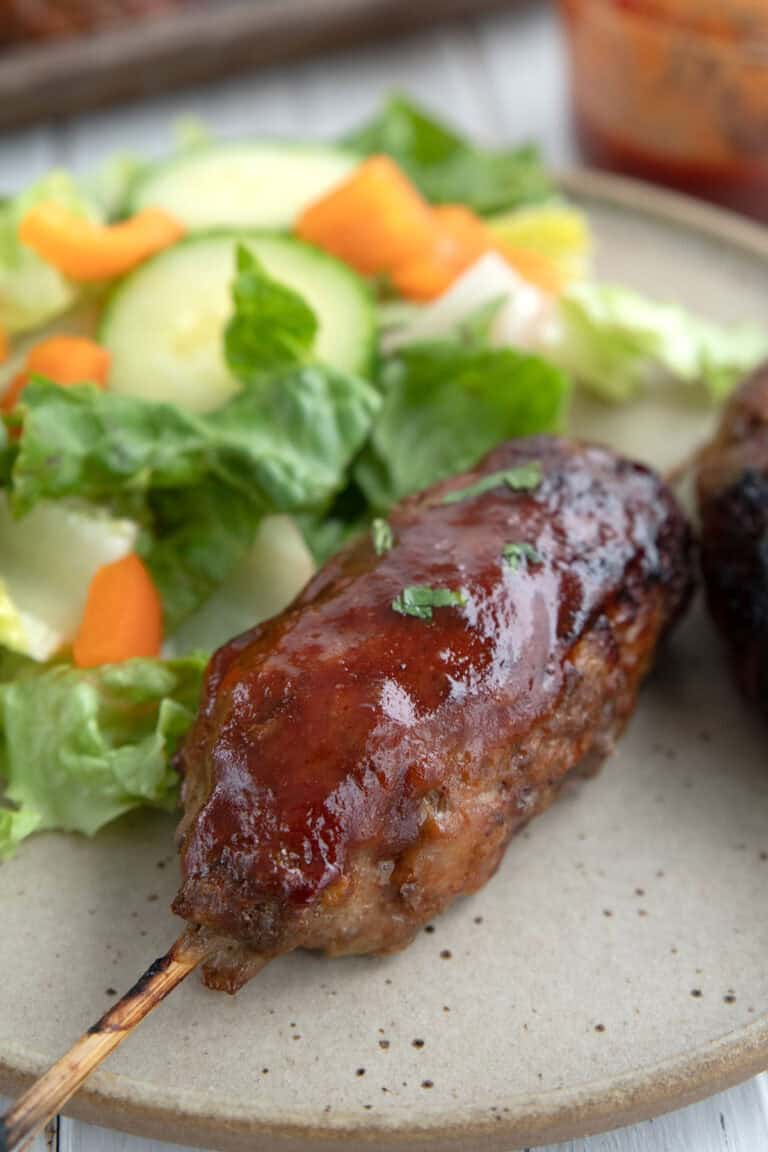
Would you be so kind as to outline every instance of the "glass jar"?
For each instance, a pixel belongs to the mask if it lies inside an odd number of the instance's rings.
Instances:
[[[560,0],[569,44],[573,111],[580,142],[587,158],[596,165],[665,183],[768,221],[768,0]]]

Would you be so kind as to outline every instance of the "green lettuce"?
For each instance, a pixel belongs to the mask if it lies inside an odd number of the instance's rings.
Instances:
[[[463,203],[484,214],[501,211],[529,202],[546,199],[553,194],[553,186],[535,147],[525,146],[512,149],[494,150],[477,147],[439,121],[429,116],[403,96],[394,95],[370,122],[346,138],[345,144],[365,154],[386,153],[392,156],[426,197],[435,203]]]
[[[11,507],[17,516],[26,516],[43,501],[60,501],[71,497],[104,505],[142,524],[139,551],[149,566],[162,597],[167,630],[172,632],[223,583],[249,551],[263,516],[280,512],[323,513],[346,483],[348,469],[365,441],[381,399],[372,384],[309,361],[317,324],[314,314],[299,295],[267,276],[248,250],[239,249],[233,290],[234,312],[225,334],[225,356],[244,387],[222,407],[205,415],[188,412],[173,405],[98,390],[85,384],[63,390],[40,378],[30,382],[10,421],[22,434],[10,441],[4,428],[0,448],[0,477],[8,481]]]
[[[85,385],[62,389],[38,378],[27,387],[13,418],[22,427],[18,449],[0,448],[0,472],[7,467],[8,452],[15,454],[11,469],[12,504],[18,515],[29,511],[39,500],[71,496],[96,501],[135,498],[136,494],[222,485],[261,513],[306,510],[325,506],[343,485],[346,468],[363,443],[379,403],[377,391],[366,381],[308,362],[317,330],[317,317],[299,294],[268,276],[249,250],[238,248],[233,289],[233,314],[223,336],[228,365],[244,388],[219,409],[199,415],[170,404],[102,391]],[[204,493],[194,498],[194,519],[199,521],[199,505],[209,499]]]
[[[261,518],[261,511],[244,495],[221,483],[210,481],[193,488],[154,493],[149,500],[152,529],[143,539],[140,550],[162,599],[165,631],[170,635],[223,585],[253,544]]]
[[[34,251],[21,243],[18,232],[21,219],[32,206],[43,201],[52,201],[82,215],[98,219],[99,213],[93,202],[68,173],[54,169],[19,195],[4,202],[0,207],[0,325],[6,332],[15,333],[36,328],[71,308],[80,294],[80,288],[38,257]]]
[[[308,362],[318,329],[318,320],[312,309],[298,293],[268,276],[258,260],[248,249],[240,244],[236,254],[236,274],[233,286],[234,313],[225,330],[224,343],[226,360],[233,374],[241,381],[247,382],[262,373],[281,370]]]
[[[40,500],[73,496],[99,502],[150,490],[190,488],[214,480],[247,497],[261,512],[297,510],[321,506],[341,487],[346,467],[364,441],[379,402],[375,389],[364,381],[315,365],[274,376],[260,376],[222,408],[203,416],[186,412],[175,406],[102,391],[86,384],[63,389],[39,379],[28,384],[19,407],[22,435],[12,471],[12,504],[18,513],[28,512]]]
[[[0,808],[0,857],[11,855],[22,839],[36,831],[55,829],[91,834],[132,808],[146,805],[170,811],[177,805],[178,778],[169,761],[194,717],[205,659],[191,657],[178,661],[137,660],[85,671],[61,663],[35,673],[26,666],[14,680],[0,685],[0,774],[5,780],[4,806]]]
[[[509,349],[493,349],[448,342],[407,347],[388,363],[382,377],[383,407],[355,470],[355,479],[374,509],[385,509],[405,496],[473,465],[482,455],[504,439],[560,431],[564,425],[570,385],[561,371],[539,358]]]
[[[322,512],[346,482],[348,469],[366,439],[381,399],[369,383],[313,365],[278,376],[258,377],[222,409],[202,417],[171,406],[103,392],[88,385],[62,389],[40,380],[28,385],[20,409],[23,431],[11,471],[10,503],[17,514],[27,515],[43,501],[59,501],[77,494],[78,498],[105,504],[143,524],[139,548],[159,587],[168,631],[172,631],[218,587],[248,551],[262,517],[275,512]]]
[[[727,328],[694,316],[676,305],[655,302],[625,287],[586,281],[572,285],[560,299],[557,324],[543,351],[597,395],[609,401],[624,401],[661,377],[692,385],[702,385],[716,401],[725,397],[768,351],[768,332],[745,326]]]

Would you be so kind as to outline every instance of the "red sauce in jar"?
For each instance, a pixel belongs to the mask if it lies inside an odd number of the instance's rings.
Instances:
[[[764,0],[734,0],[726,6],[721,0],[561,0],[570,45],[574,117],[582,146],[589,159],[600,166],[661,182],[748,213],[768,222],[768,6]]]

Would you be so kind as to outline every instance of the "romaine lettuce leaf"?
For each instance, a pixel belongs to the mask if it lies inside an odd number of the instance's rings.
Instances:
[[[192,720],[199,696],[204,658],[194,657],[172,662],[138,660],[81,672],[63,663],[0,685],[0,773],[5,779],[4,807],[0,807],[0,857],[11,855],[22,839],[37,830],[58,829],[90,835],[131,808],[146,805],[172,811],[177,802],[178,778],[169,761]]]
[[[81,499],[104,501],[155,489],[182,489],[214,480],[245,496],[260,512],[304,510],[324,506],[342,485],[347,466],[364,442],[380,400],[374,388],[364,381],[315,365],[278,375],[259,377],[218,411],[199,416],[170,405],[104,392],[86,385],[63,389],[39,379],[26,387],[19,409],[23,432],[12,471],[12,503],[16,513],[26,513],[41,500],[76,496]]]
[[[161,598],[166,635],[173,635],[184,621],[199,608],[227,581],[252,546],[258,529],[261,512],[246,496],[218,482],[210,481],[193,488],[152,493],[149,500],[152,530],[144,535],[139,549],[151,573]]]
[[[394,95],[370,122],[346,138],[345,144],[365,154],[384,153],[391,155],[428,199],[438,203],[463,203],[481,213],[497,212],[528,202],[546,199],[552,195],[552,184],[535,147],[525,146],[512,149],[494,150],[477,147],[423,111],[403,96]]]
[[[264,372],[280,371],[307,362],[318,331],[318,320],[312,309],[298,293],[268,276],[256,257],[246,247],[239,245],[236,254],[236,273],[232,289],[234,312],[226,327],[224,337],[225,354],[229,368],[240,381],[247,382]]]
[[[558,323],[543,351],[594,393],[607,400],[623,401],[661,377],[692,385],[703,385],[713,399],[722,399],[768,352],[768,332],[751,327],[725,327],[700,318],[675,305],[657,302],[624,287],[585,280],[570,287],[559,300]]]
[[[98,218],[98,213],[93,203],[66,172],[55,169],[21,193],[0,205],[0,325],[6,332],[15,333],[35,328],[70,308],[79,296],[80,289],[20,242],[18,234],[19,222],[31,206],[42,201],[53,201],[92,218]]]
[[[607,401],[621,402],[648,387],[676,383],[706,391],[712,400],[721,400],[768,352],[768,331],[748,326],[726,327],[700,318],[676,305],[660,303],[627,288],[588,279],[573,284],[556,300],[521,278],[497,255],[489,252],[458,278],[448,291],[427,306],[401,314],[383,335],[387,351],[428,339],[457,340],[488,306],[492,320],[486,336],[491,347],[527,348],[557,365],[584,387]]]
[[[16,515],[25,516],[43,500],[58,501],[70,497],[103,503],[142,522],[140,548],[161,593],[167,635],[204,603],[246,557],[262,517],[273,512],[319,512],[326,508],[346,482],[348,468],[365,441],[381,399],[373,385],[316,364],[307,364],[317,327],[316,317],[300,296],[267,276],[249,251],[240,249],[233,289],[235,309],[225,337],[227,361],[245,387],[223,407],[201,416],[175,406],[98,390],[86,385],[62,389],[40,379],[31,382],[11,419],[21,437],[0,442],[0,480],[9,481],[11,505]]]
[[[384,509],[408,494],[473,465],[486,451],[507,438],[559,431],[563,425],[569,393],[568,379],[556,368],[537,357],[509,349],[493,350],[451,343],[434,343],[409,347],[388,362],[382,378],[383,408],[355,470],[355,479],[375,510]]]

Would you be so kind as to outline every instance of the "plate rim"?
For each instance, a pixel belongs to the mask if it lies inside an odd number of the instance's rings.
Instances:
[[[734,1086],[764,1071],[768,1052],[768,1012],[746,1027],[734,1030],[694,1050],[620,1076],[565,1090],[557,1089],[525,1097],[525,1110],[503,1114],[502,1121],[494,1121],[481,1106],[463,1122],[446,1124],[440,1116],[426,1117],[422,1123],[392,1123],[381,1117],[364,1120],[340,1113],[321,1123],[290,1122],[256,1122],[240,1109],[223,1122],[221,1116],[195,1107],[192,1093],[179,1104],[179,1096],[141,1083],[144,1100],[141,1104],[120,1093],[120,1084],[138,1084],[133,1078],[99,1072],[100,1087],[87,1087],[62,1111],[65,1116],[146,1138],[181,1142],[192,1147],[216,1147],[222,1152],[275,1152],[306,1152],[307,1147],[341,1143],[351,1152],[356,1148],[382,1152],[403,1152],[437,1145],[445,1152],[465,1152],[468,1145],[482,1152],[498,1152],[595,1135],[679,1109]],[[28,1087],[42,1068],[23,1074],[0,1062],[0,1091],[12,1095]]]
[[[278,1124],[256,1120],[241,1109],[226,1120],[194,1105],[195,1101],[104,1070],[62,1110],[67,1116],[148,1138],[183,1141],[191,1146],[264,1152],[277,1146],[281,1152],[305,1152],[308,1146],[343,1142],[348,1149],[370,1149],[376,1152],[401,1152],[438,1143],[447,1152],[466,1148],[468,1139],[479,1152],[509,1152],[510,1148],[572,1139],[616,1128],[681,1108],[751,1078],[768,1066],[768,1009],[751,1023],[673,1057],[617,1077],[526,1096],[524,1106],[489,1122],[487,1110],[479,1108],[459,1123],[434,1115],[418,1123],[393,1121],[371,1116],[364,1121],[340,1113],[313,1124],[285,1119]],[[722,242],[768,264],[768,228],[723,209],[636,180],[578,166],[555,174],[561,191],[650,216]],[[44,1068],[30,1066],[20,1052],[15,1064],[0,1057],[0,1091],[10,1096],[25,1089]],[[130,1095],[121,1085],[140,1087]]]

